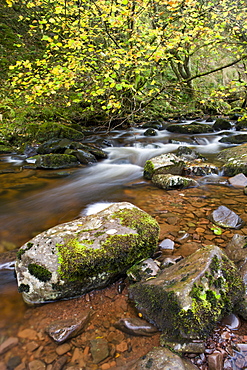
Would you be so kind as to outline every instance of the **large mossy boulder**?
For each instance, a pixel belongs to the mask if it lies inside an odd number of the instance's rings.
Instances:
[[[19,290],[23,295],[25,302],[32,304],[64,298],[69,298],[81,295],[91,290],[104,287],[116,279],[135,263],[152,255],[157,247],[159,234],[159,227],[156,221],[144,211],[127,202],[113,204],[98,213],[56,226],[38,235],[20,248],[17,256],[16,269]]]
[[[172,132],[184,134],[195,134],[208,133],[213,132],[213,129],[211,125],[198,122],[197,123],[196,121],[189,124],[172,124],[167,126],[167,131]]]
[[[151,179],[154,174],[166,174],[181,175],[185,164],[183,163],[185,162],[181,160],[182,159],[171,153],[169,154],[164,154],[154,157],[149,160],[147,160],[144,166],[144,172],[143,174],[146,179]]]
[[[238,146],[225,149],[220,151],[217,156],[217,159],[223,163],[222,169],[223,169],[225,175],[228,176],[234,176],[238,174],[238,173],[242,173],[247,176],[247,144],[243,144]]]
[[[46,154],[44,155],[37,155],[29,158],[28,161],[29,163],[33,163],[33,167],[44,169],[58,169],[74,167],[78,166],[79,163],[77,159],[74,155],[62,154]]]
[[[235,304],[243,298],[244,292],[244,288],[242,279],[234,263],[216,246],[207,246],[209,247],[199,249],[193,254],[161,272],[157,277],[144,282],[140,282],[133,285],[129,288],[130,298],[134,300],[138,309],[143,315],[145,319],[153,323],[169,337],[175,339],[181,340],[188,339],[201,339],[206,337],[210,332],[218,321],[227,313],[231,312]]]
[[[240,134],[236,135],[232,135],[226,136],[220,139],[219,142],[223,143],[236,144],[242,144],[247,142],[247,134]]]

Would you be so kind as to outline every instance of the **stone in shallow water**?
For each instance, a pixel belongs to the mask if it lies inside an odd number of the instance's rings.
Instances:
[[[136,370],[147,370],[145,369],[158,370],[197,370],[199,369],[195,366],[188,360],[182,358],[178,355],[174,353],[167,348],[160,347],[156,347],[151,351],[144,356],[139,360],[134,368]]]
[[[58,343],[62,343],[69,339],[78,335],[83,331],[88,323],[89,323],[91,315],[92,314],[90,310],[84,313],[78,317],[71,318],[62,320],[58,320],[51,323],[45,330],[50,337],[56,342]]]
[[[93,359],[93,362],[97,364],[98,363],[99,363],[109,356],[109,349],[108,342],[103,338],[97,338],[90,341],[90,348]]]
[[[210,246],[198,250],[190,256],[184,259],[172,266],[167,268],[156,277],[147,281],[134,284],[129,287],[130,298],[134,300],[138,309],[146,320],[153,323],[169,337],[183,340],[186,339],[203,339],[208,335],[216,324],[227,312],[231,311],[236,303],[243,298],[244,292],[244,286],[240,275],[237,269],[231,260],[216,246]]]
[[[233,187],[238,188],[243,188],[247,186],[247,177],[242,173],[240,173],[235,176],[228,179],[229,182]]]
[[[114,324],[115,328],[116,328],[128,334],[136,336],[151,336],[158,332],[158,328],[153,325],[141,319],[137,318],[123,318]]]
[[[224,206],[219,206],[216,210],[215,209],[209,217],[209,218],[212,222],[221,227],[226,228],[230,228],[237,229],[241,228],[244,224],[244,222],[236,213],[232,211],[228,208]]]
[[[193,187],[198,186],[198,182],[195,180],[191,178],[176,175],[168,174],[155,174],[152,178],[152,182],[157,186],[166,190],[174,189],[178,188],[181,189],[189,187]]]
[[[153,254],[158,244],[159,226],[155,219],[131,203],[123,202],[113,204],[98,213],[56,226],[38,235],[23,246],[17,254],[16,270],[19,290],[22,294],[26,303],[34,304],[58,299],[75,297],[96,289],[105,287],[114,281],[130,267],[141,260]]]

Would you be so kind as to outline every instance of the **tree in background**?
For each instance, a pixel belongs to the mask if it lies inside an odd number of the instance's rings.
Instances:
[[[65,102],[67,106],[78,103],[86,114],[103,113],[112,119],[119,117],[124,118],[144,114],[148,109],[161,113],[198,107],[231,108],[226,102],[228,98],[233,96],[243,104],[246,97],[246,70],[244,62],[247,55],[247,26],[245,1],[215,0],[210,1],[194,0],[96,0],[89,1],[82,0],[35,0],[17,2],[24,9],[18,21],[29,23],[29,32],[32,37],[40,38],[43,44],[42,54],[37,58],[18,61],[9,67],[11,73],[10,80],[14,93],[25,97],[26,102],[41,104],[52,104],[56,101]],[[12,0],[6,0],[9,6],[13,5]]]

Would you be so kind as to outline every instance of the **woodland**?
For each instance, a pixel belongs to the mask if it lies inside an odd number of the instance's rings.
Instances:
[[[29,123],[49,121],[63,122],[74,121],[89,126],[95,123],[102,126],[106,122],[126,122],[133,124],[142,120],[163,119],[170,116],[188,115],[194,112],[212,115],[238,115],[245,118],[247,96],[247,9],[245,0],[136,0],[76,0],[42,0],[24,1],[0,0],[0,77],[1,81],[0,96],[1,131],[16,130],[17,126],[24,133]]]

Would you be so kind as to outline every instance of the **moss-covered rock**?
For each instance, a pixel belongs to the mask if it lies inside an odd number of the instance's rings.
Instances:
[[[242,144],[247,142],[247,134],[240,134],[236,135],[232,135],[226,136],[220,139],[219,142],[223,143],[236,144]]]
[[[234,176],[238,174],[238,173],[242,173],[247,176],[247,144],[243,144],[238,146],[225,149],[219,152],[218,156],[217,154],[217,159],[223,163],[222,169],[223,169],[225,175],[228,176]]]
[[[136,303],[137,309],[143,314],[144,318],[153,323],[169,337],[181,340],[186,339],[201,339],[207,336],[218,321],[227,313],[231,312],[235,304],[243,298],[244,288],[242,279],[237,269],[232,261],[216,246],[210,246],[198,250],[190,256],[184,259],[160,273],[156,278],[143,282],[136,283],[129,288],[130,296]]]
[[[149,160],[147,160],[144,166],[144,170],[143,175],[146,179],[151,179],[154,174],[166,174],[181,175],[185,164],[181,159],[175,155],[171,153],[169,154],[165,154],[152,158]]]
[[[231,124],[228,120],[221,118],[217,118],[214,123],[213,125],[213,129],[216,131],[223,130],[230,130],[231,128]]]
[[[198,185],[197,181],[191,178],[176,175],[166,174],[167,175],[159,174],[155,174],[152,178],[152,182],[157,186],[166,190],[175,189],[181,189],[185,188],[198,186]]]
[[[208,124],[204,124],[199,122],[193,122],[189,124],[174,124],[168,125],[166,129],[170,132],[172,132],[184,134],[197,134],[213,132],[213,130],[212,126]]]
[[[38,155],[28,158],[28,163],[34,163],[35,168],[49,169],[53,169],[68,168],[77,166],[78,164],[77,158],[73,155],[63,154],[47,154],[43,155]]]
[[[47,301],[78,296],[93,289],[101,288],[106,286],[122,274],[135,263],[153,254],[158,245],[159,227],[156,221],[145,212],[129,203],[115,203],[99,213],[78,219],[52,228],[40,234],[24,245],[18,253],[16,268],[19,289],[23,294],[24,300],[28,303],[39,303]]]

